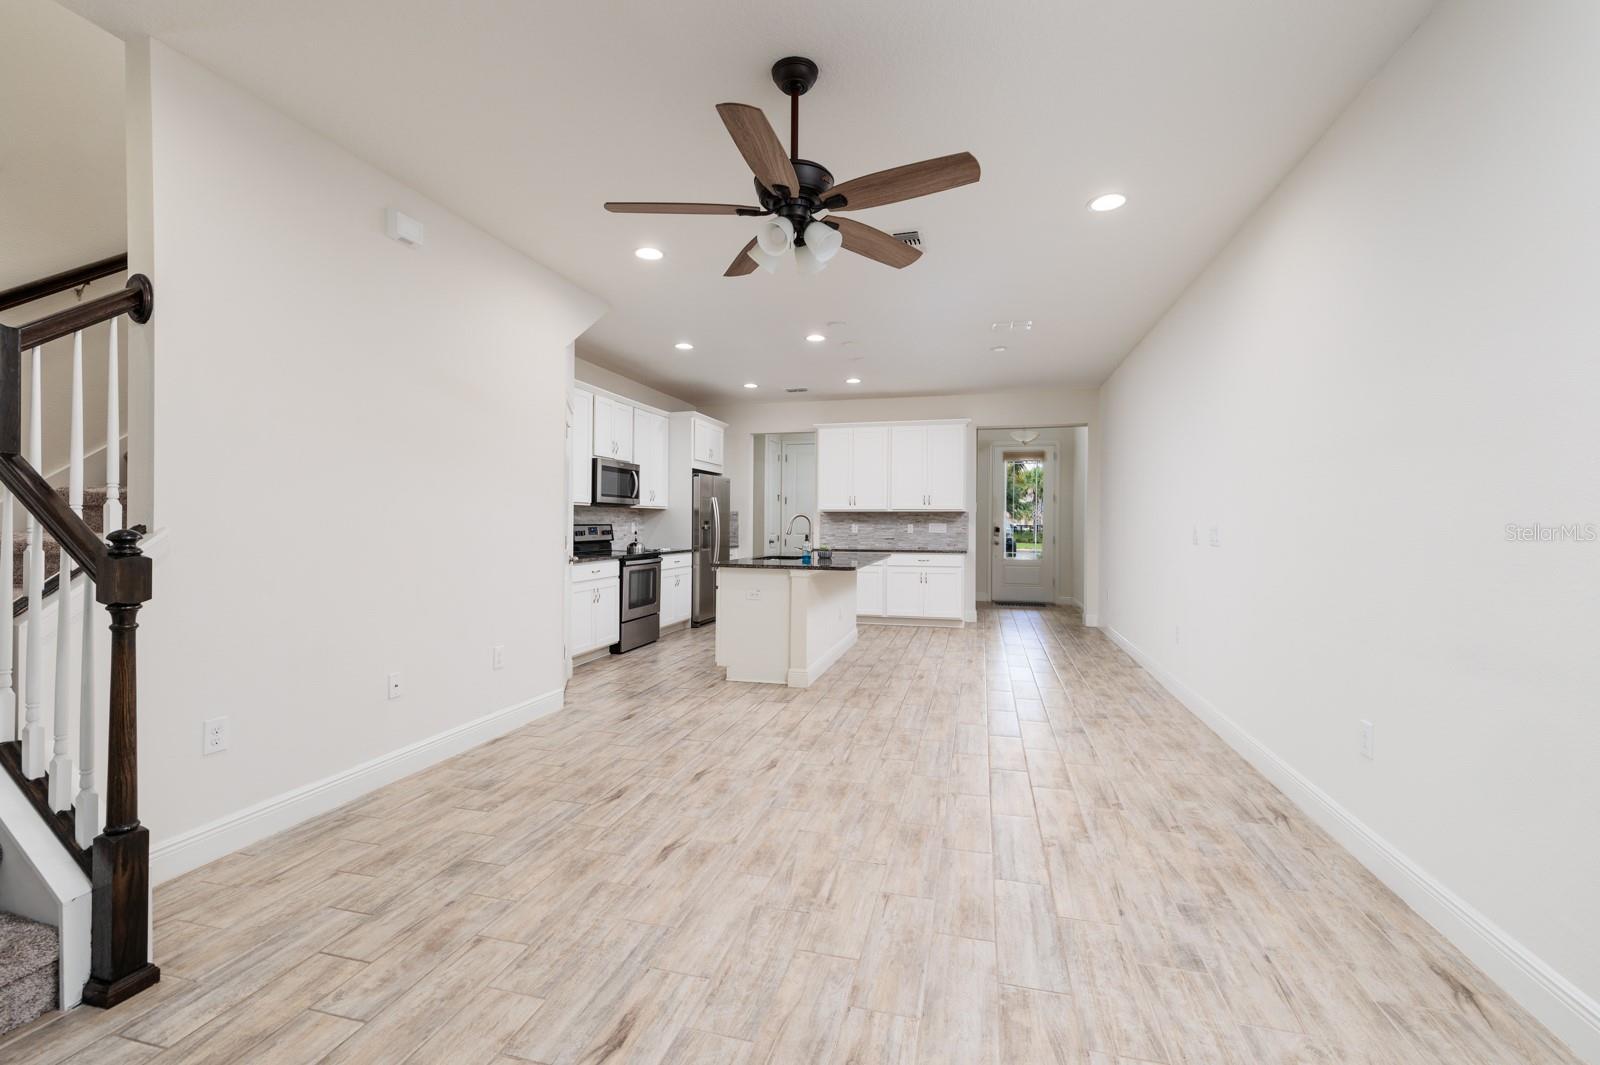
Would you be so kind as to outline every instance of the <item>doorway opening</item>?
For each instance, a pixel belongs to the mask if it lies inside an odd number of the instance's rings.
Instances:
[[[1087,475],[1087,430],[1083,427],[1041,427],[1016,429],[980,429],[977,435],[977,496],[979,528],[988,534],[987,557],[978,564],[977,599],[1003,604],[1082,606],[1084,545],[1083,524]]]
[[[765,555],[800,555],[807,535],[813,547],[818,543],[817,472],[817,448],[815,432],[758,435],[756,442],[757,498],[762,501],[757,508],[759,524],[757,540]]]

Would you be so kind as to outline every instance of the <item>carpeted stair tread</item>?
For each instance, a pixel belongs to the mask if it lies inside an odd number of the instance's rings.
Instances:
[[[0,1035],[20,1026],[57,1007],[59,945],[57,929],[10,913],[0,912]]]

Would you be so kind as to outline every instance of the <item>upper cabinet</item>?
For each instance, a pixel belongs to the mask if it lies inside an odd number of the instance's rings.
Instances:
[[[694,415],[691,420],[692,456],[694,468],[708,469],[714,472],[722,472],[724,461],[725,428],[722,424],[700,415]]]
[[[827,511],[882,511],[890,509],[888,482],[889,460],[889,429],[885,426],[818,426],[817,436],[818,508]]]
[[[966,422],[930,422],[817,427],[818,509],[829,511],[965,511],[968,459],[966,441],[968,428]]]
[[[936,423],[917,425],[896,425],[891,428],[890,469],[890,506],[894,510],[960,511],[966,508],[966,426],[962,424]]]
[[[640,466],[640,487],[638,508],[664,508],[668,505],[669,471],[669,424],[666,416],[649,410],[638,408],[633,410],[633,461]]]
[[[593,439],[593,454],[597,456],[634,461],[634,407],[624,402],[597,393],[594,398]]]
[[[571,502],[580,505],[592,504],[592,464],[593,418],[595,397],[592,392],[575,388],[572,399],[572,413],[569,432],[570,470],[569,474]]]

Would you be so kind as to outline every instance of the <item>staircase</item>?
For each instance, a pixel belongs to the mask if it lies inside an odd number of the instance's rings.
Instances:
[[[0,553],[13,589],[12,627],[0,644],[0,777],[6,846],[19,850],[0,885],[0,904],[24,868],[32,873],[58,919],[22,903],[34,893],[13,895],[11,905],[56,927],[0,912],[0,1032],[58,1006],[112,1007],[157,983],[160,973],[150,961],[149,833],[138,820],[136,632],[140,607],[151,598],[152,565],[139,546],[142,530],[127,529],[122,504],[118,331],[93,328],[123,318],[142,326],[152,315],[154,294],[148,278],[134,273],[122,289],[18,326],[0,324],[0,542],[11,539],[11,553]],[[85,360],[105,359],[106,486],[95,489],[85,455],[85,405]],[[0,312],[126,269],[122,255],[0,293]],[[42,476],[45,418],[68,427],[67,489],[54,487]],[[44,411],[41,381],[48,372],[71,382],[69,410]]]
[[[94,531],[102,536],[111,531],[104,528],[104,514],[107,497],[105,487],[84,487],[83,492],[83,520]],[[13,601],[24,596],[25,576],[23,561],[27,540],[26,533],[19,531],[14,535],[13,550]],[[45,534],[43,541],[45,560],[45,573],[48,579],[57,575],[60,549],[54,539]],[[68,499],[68,488],[60,487],[55,490],[64,501]],[[119,493],[125,509],[126,503],[126,491]],[[46,595],[53,593],[54,584],[46,586]],[[19,604],[15,609],[20,610]]]
[[[55,928],[0,910],[0,1036],[56,1008],[58,1003],[59,939]]]

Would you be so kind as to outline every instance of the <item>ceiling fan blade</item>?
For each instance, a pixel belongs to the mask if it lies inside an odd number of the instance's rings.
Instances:
[[[758,107],[736,103],[717,104],[718,113],[744,159],[757,179],[769,190],[782,185],[791,195],[799,193],[799,182],[790,159],[764,113]]]
[[[756,241],[753,237],[744,247],[726,270],[723,276],[728,277],[742,276],[752,273],[757,267],[756,263],[747,253],[756,246]]]
[[[848,218],[830,217],[826,224],[836,227],[841,234],[843,248],[898,269],[903,268],[917,261],[923,255],[919,249],[912,247],[883,231]]]
[[[608,202],[603,205],[608,212],[619,213],[682,214],[689,215],[757,215],[765,213],[759,207],[725,204],[653,202]]]
[[[980,166],[972,154],[963,152],[877,172],[833,186],[824,202],[834,210],[856,210],[903,201],[976,182],[980,177]],[[835,197],[842,197],[845,203],[834,204]]]

